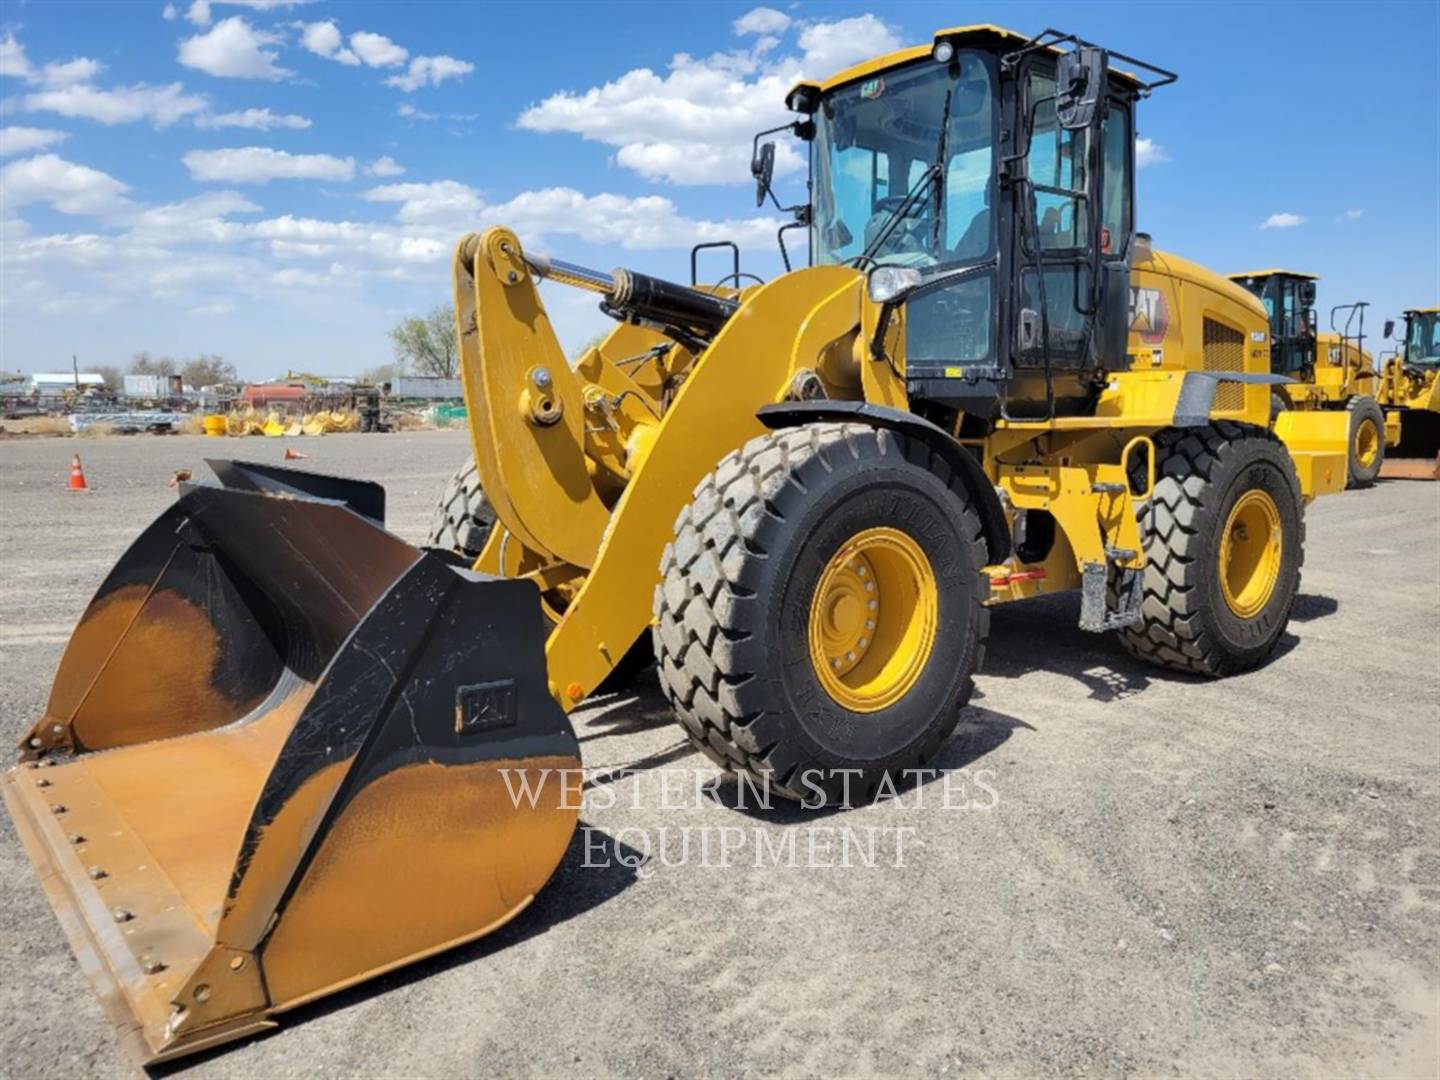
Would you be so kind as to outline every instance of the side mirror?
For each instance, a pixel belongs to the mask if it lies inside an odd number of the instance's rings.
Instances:
[[[1107,58],[1104,50],[1090,46],[1080,46],[1058,58],[1056,113],[1061,126],[1068,130],[1087,129],[1094,123],[1099,104],[1104,96],[1107,70]]]
[[[766,196],[770,189],[774,169],[775,155],[775,143],[771,140],[761,145],[757,155],[752,158],[751,167],[752,174],[756,181],[756,206],[763,206]]]
[[[1392,337],[1395,327],[1395,321],[1392,319],[1388,319],[1384,322],[1382,338],[1388,339]]]
[[[1315,304],[1317,292],[1315,281],[1306,280],[1300,284],[1300,301],[1303,307],[1311,307]]]

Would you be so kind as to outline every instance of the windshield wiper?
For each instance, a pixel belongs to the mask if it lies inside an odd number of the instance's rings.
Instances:
[[[930,184],[935,183],[943,178],[944,170],[943,160],[947,144],[948,126],[953,91],[953,87],[947,91],[942,112],[942,122],[936,159],[926,171],[919,177],[901,202],[890,214],[874,239],[854,261],[857,267],[874,260],[874,253],[880,249],[893,231]],[[937,192],[937,232],[939,227],[940,201],[943,197],[943,184]]]

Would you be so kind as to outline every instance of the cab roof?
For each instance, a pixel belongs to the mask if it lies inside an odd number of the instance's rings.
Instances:
[[[803,80],[796,83],[785,97],[789,107],[797,92],[807,88],[822,95],[847,84],[930,55],[935,45],[943,39],[951,42],[957,49],[972,48],[995,50],[1018,49],[1033,40],[1032,36],[991,24],[976,24],[936,30],[929,44],[906,47],[875,57],[845,69],[824,80]],[[1137,88],[1145,85],[1132,74],[1112,67],[1109,74]],[[1046,45],[1046,51],[1059,55],[1060,50]]]
[[[1405,315],[1424,315],[1440,313],[1440,307],[1427,307],[1425,308],[1406,309]]]
[[[1271,268],[1272,269],[1254,270],[1228,274],[1230,280],[1239,281],[1252,278],[1259,278],[1277,276],[1287,276],[1316,281],[1321,280],[1319,275],[1285,269]]]

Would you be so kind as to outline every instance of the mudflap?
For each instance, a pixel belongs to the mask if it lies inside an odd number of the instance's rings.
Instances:
[[[190,486],[125,555],[97,594],[65,654],[45,716],[22,745],[27,759],[3,778],[4,798],[52,905],[108,1012],[143,1062],[167,1060],[274,1024],[273,1014],[488,932],[522,911],[557,866],[577,822],[580,790],[578,744],[568,720],[548,691],[539,593],[532,583],[485,577],[426,554],[387,532],[348,499],[299,494],[323,489],[292,484],[291,489]]]

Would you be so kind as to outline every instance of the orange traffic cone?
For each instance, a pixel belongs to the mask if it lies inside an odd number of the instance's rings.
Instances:
[[[288,461],[293,460],[299,460],[308,458],[307,454],[298,451],[291,448],[287,447],[285,451],[283,459]]]
[[[88,492],[89,490],[78,453],[73,456],[68,486],[70,491]]]

